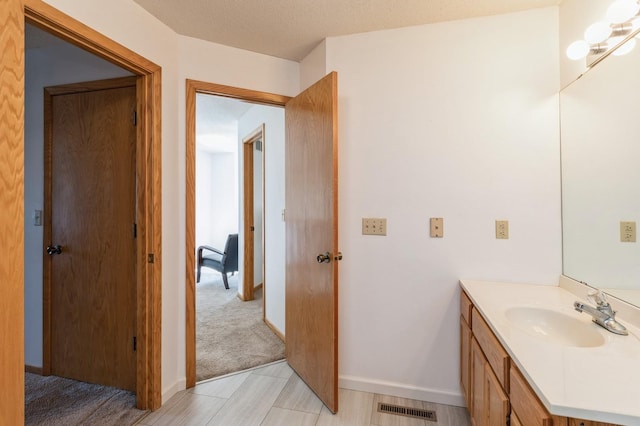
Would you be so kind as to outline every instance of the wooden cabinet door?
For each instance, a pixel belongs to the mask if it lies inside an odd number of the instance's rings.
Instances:
[[[471,365],[470,361],[471,357],[470,347],[471,343],[471,329],[461,316],[460,327],[460,378],[462,390],[468,408],[472,407],[471,406],[470,394],[471,388]]]
[[[516,414],[515,411],[512,410],[510,416],[510,426],[523,426]]]
[[[509,398],[504,392],[497,378],[491,369],[490,365],[486,362],[485,367],[485,380],[486,386],[485,391],[486,409],[486,426],[502,426],[506,425],[510,409]]]
[[[486,363],[486,360],[475,338],[471,338],[471,345],[471,405],[470,410],[472,426],[484,426],[485,424],[483,416],[486,411],[484,393],[485,386],[484,371]]]
[[[550,426],[554,425],[553,418],[546,410],[529,386],[526,380],[518,370],[512,366],[510,370],[510,401],[514,411],[518,413],[518,416],[523,426]]]

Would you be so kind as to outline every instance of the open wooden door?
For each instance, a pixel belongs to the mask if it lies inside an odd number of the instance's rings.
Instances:
[[[338,411],[338,261],[340,256],[338,250],[338,204],[337,74],[332,72],[286,104],[286,144],[285,153],[286,185],[286,358],[290,365],[333,413]]]

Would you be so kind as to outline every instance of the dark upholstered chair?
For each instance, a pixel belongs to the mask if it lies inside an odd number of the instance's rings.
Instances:
[[[225,289],[229,289],[227,273],[233,273],[238,271],[238,234],[230,234],[227,239],[223,252],[214,248],[205,245],[198,247],[197,254],[197,277],[196,282],[200,282],[201,271],[201,267],[208,267],[214,269],[222,274]],[[212,253],[206,255],[204,251]]]

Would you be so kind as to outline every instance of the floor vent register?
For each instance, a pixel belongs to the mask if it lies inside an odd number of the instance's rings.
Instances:
[[[437,419],[435,411],[422,409],[418,408],[408,407],[383,403],[378,403],[378,412],[383,413],[398,415],[408,417],[421,419],[435,422]]]

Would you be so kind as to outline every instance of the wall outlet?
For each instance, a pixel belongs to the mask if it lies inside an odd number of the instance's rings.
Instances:
[[[430,237],[435,238],[443,238],[443,218],[430,218]]]
[[[620,221],[620,242],[636,242],[636,221]]]
[[[386,236],[386,228],[387,230],[386,218],[362,218],[362,235],[371,235]]]
[[[508,239],[509,237],[509,225],[507,220],[496,220],[495,223],[495,227],[496,239]]]

